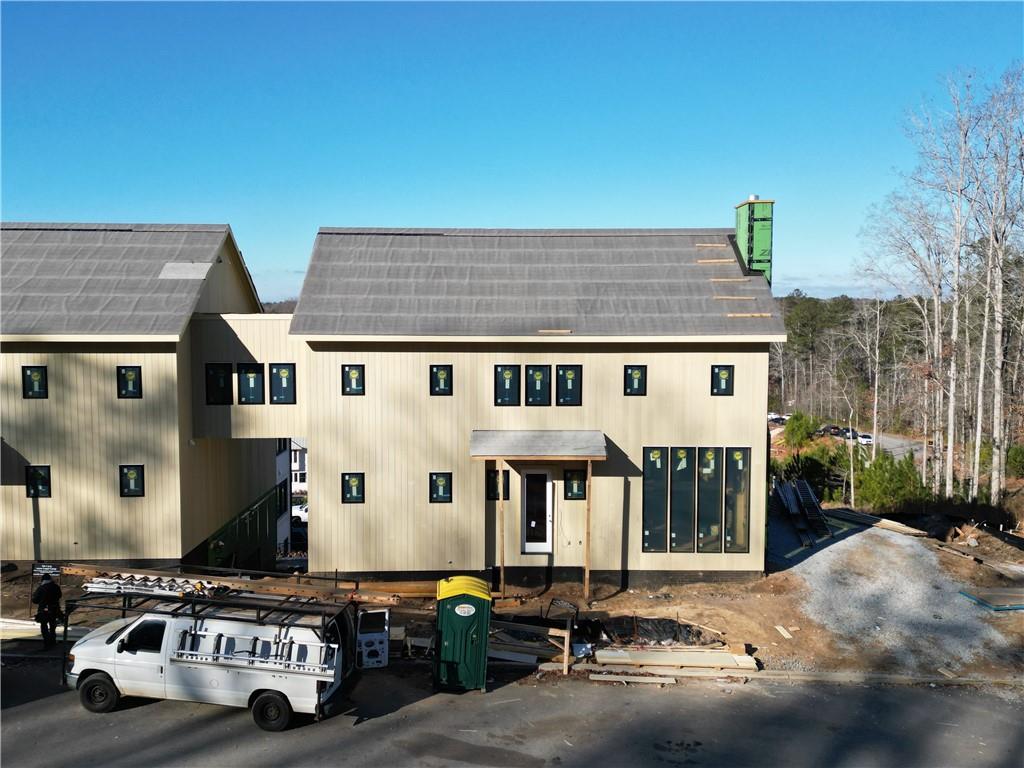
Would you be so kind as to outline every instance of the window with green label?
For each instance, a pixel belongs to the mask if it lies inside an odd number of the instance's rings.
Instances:
[[[671,552],[695,552],[696,476],[697,452],[693,446],[686,447],[672,447],[671,453],[670,511],[669,516],[669,547]]]
[[[264,404],[265,398],[264,365],[260,363],[238,363],[237,368],[238,376],[237,380],[238,396],[239,405],[256,404]]]
[[[647,392],[646,378],[647,374],[647,365],[628,365],[624,367],[624,395],[629,396],[646,396]]]
[[[563,496],[565,500],[586,500],[586,471],[581,469],[564,469],[563,481],[564,491]]]
[[[499,500],[498,491],[498,469],[488,469],[486,473],[486,499],[489,501],[495,501]],[[504,469],[502,475],[502,496],[505,501],[509,500],[510,470]]]
[[[725,496],[725,553],[749,553],[750,517],[750,448],[726,448]]]
[[[144,474],[144,465],[120,465],[119,470],[120,492],[120,497],[141,497],[145,495]]]
[[[582,365],[559,365],[556,369],[556,404],[560,406],[582,406]]]
[[[527,365],[526,370],[526,406],[549,406],[551,402],[551,389],[550,385],[551,365]]]
[[[494,365],[494,405],[499,406],[518,406],[520,402],[520,365]]]
[[[669,457],[667,447],[644,447],[643,452],[643,474],[642,547],[644,552],[665,552],[667,548],[667,509]]]
[[[342,473],[342,502],[348,504],[361,504],[365,502],[365,473]]]
[[[233,404],[232,387],[232,363],[207,363],[205,367],[206,399],[206,405],[229,405]]]
[[[430,488],[430,492],[429,499],[430,503],[452,503],[452,472],[431,472],[429,476]]]
[[[442,365],[430,365],[430,396],[452,396],[453,392],[453,365],[449,364]]]
[[[116,370],[117,378],[117,395],[119,399],[135,399],[142,398],[142,371],[141,366],[118,366]]]
[[[22,366],[22,386],[24,399],[48,399],[48,379],[46,366]]]
[[[361,364],[344,364],[342,367],[342,394],[348,396],[364,396],[366,391],[365,372],[365,365]]]
[[[26,467],[26,496],[29,498],[51,498],[51,469],[49,465],[31,465]]]
[[[722,551],[722,449],[702,447],[699,451],[697,486],[697,551],[703,553]]]
[[[296,404],[296,364],[288,364],[272,363],[270,367],[270,384],[271,404]]]
[[[711,369],[711,396],[732,396],[734,383],[734,365],[713,365]]]

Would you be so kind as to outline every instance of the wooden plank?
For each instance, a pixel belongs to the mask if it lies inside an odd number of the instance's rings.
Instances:
[[[695,263],[698,264],[735,264],[736,260],[732,258],[720,258],[718,259],[697,259]]]
[[[717,248],[725,248],[729,246],[724,243],[695,243],[694,246],[700,248],[700,247]]]
[[[509,661],[527,664],[536,664],[538,660],[537,656],[528,654],[488,648],[488,657],[494,659],[505,661]]]
[[[785,628],[780,625],[776,625],[775,628],[783,638],[787,639],[792,639],[793,637]]]
[[[750,282],[750,277],[713,277],[708,280],[713,283],[734,282]]]
[[[566,638],[568,637],[568,633],[566,629],[538,626],[522,623],[492,619],[490,623],[491,628],[496,629],[521,631],[533,634]]]
[[[756,299],[756,296],[734,295],[717,295],[712,297],[714,300],[737,301],[735,300],[744,301],[752,301]]]
[[[611,674],[598,674],[592,673],[588,676],[591,681],[632,683],[643,684],[675,684],[677,680],[673,677],[640,676],[632,675],[634,676]]]
[[[640,651],[630,651],[603,649],[595,652],[595,660],[599,663],[620,664],[634,666],[652,665],[733,669],[756,669],[756,661],[753,657],[737,655],[724,651],[697,652],[693,651],[668,651],[662,652]]]

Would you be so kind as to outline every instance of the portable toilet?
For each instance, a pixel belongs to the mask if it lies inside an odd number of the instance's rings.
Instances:
[[[456,576],[440,580],[437,585],[437,619],[435,645],[434,674],[434,688],[452,690],[486,690],[488,642],[491,606],[491,595],[488,583],[478,578],[466,576]]]

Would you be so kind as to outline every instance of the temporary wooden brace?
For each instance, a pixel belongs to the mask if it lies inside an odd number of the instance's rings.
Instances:
[[[590,572],[591,562],[590,558],[591,544],[591,517],[592,491],[591,487],[592,483],[592,461],[588,460],[585,492],[586,496],[585,544],[584,555],[584,582],[583,589],[585,602],[590,600]]]
[[[727,244],[721,243],[694,243],[695,247],[723,248],[727,247]]]
[[[736,263],[735,259],[729,258],[722,258],[718,259],[700,259],[696,260],[696,264],[732,264]]]

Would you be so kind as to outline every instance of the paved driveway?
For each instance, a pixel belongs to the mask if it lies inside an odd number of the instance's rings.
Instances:
[[[353,710],[320,723],[307,723],[277,735],[257,730],[247,711],[179,702],[137,702],[108,715],[92,715],[81,708],[74,692],[61,692],[53,682],[59,670],[55,663],[34,662],[3,670],[2,759],[10,766],[235,766],[342,765],[365,766],[488,766],[499,768],[654,766],[908,766],[1020,766],[1024,747],[1024,709],[1019,700],[971,689],[724,683],[692,681],[661,688],[598,684],[580,680],[504,680],[488,694],[433,695],[425,667],[405,665],[365,676],[354,691]]]

